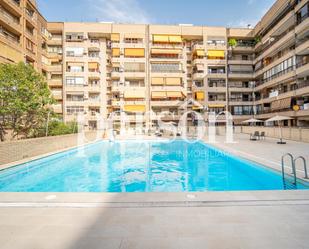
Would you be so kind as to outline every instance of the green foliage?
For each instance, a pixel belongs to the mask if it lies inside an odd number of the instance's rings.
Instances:
[[[49,108],[54,102],[47,84],[43,76],[34,70],[32,66],[21,63],[17,64],[0,64],[0,139],[4,141],[5,130],[12,130],[14,137],[21,135],[25,137],[34,136],[39,128],[43,126],[47,119],[48,113],[52,113],[52,110]]]
[[[230,38],[228,41],[229,46],[232,47],[236,47],[237,45],[237,40],[233,38]]]
[[[261,43],[261,37],[260,36],[256,36],[255,39],[255,45],[259,43],[260,41]]]
[[[52,136],[70,134],[77,133],[78,131],[78,127],[76,122],[72,122],[65,124],[64,122],[58,121],[51,121],[48,126],[48,135]]]

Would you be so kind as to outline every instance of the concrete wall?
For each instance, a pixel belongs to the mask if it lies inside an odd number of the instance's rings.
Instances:
[[[299,128],[282,128],[282,135],[284,139],[297,141],[308,142],[309,142],[309,129]],[[248,126],[243,126],[241,131],[243,132],[241,133],[250,134],[255,132],[253,131],[265,132],[266,136],[266,137],[279,138],[280,136],[280,129],[277,127],[268,127]]]
[[[77,146],[77,134],[72,134],[68,135],[48,137],[22,140],[2,142],[0,144],[0,165],[9,163],[44,154],[63,149],[72,147]],[[85,134],[86,140],[88,140],[84,142],[90,141],[94,141],[96,138],[96,133],[90,132]]]

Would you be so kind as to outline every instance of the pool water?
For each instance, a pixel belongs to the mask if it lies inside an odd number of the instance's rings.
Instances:
[[[81,150],[74,149],[37,160],[8,169],[0,171],[0,192],[6,192],[173,192],[198,191],[270,190],[284,190],[281,174],[267,168],[225,153],[201,142],[191,143],[180,140],[171,142],[145,141],[126,141],[110,142],[104,141],[86,146]],[[307,188],[302,182],[292,188],[302,189]]]

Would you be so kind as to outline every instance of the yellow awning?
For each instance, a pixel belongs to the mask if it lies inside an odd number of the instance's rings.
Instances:
[[[88,69],[98,69],[99,67],[99,63],[95,62],[89,62],[88,65]]]
[[[118,33],[112,33],[111,36],[111,41],[118,42],[120,41],[120,34]]]
[[[160,92],[152,92],[152,99],[161,99],[166,98],[166,92],[162,91]]]
[[[199,91],[195,93],[196,100],[204,100],[204,93],[205,92]]]
[[[172,43],[182,43],[182,39],[181,36],[177,35],[173,35],[169,36],[169,42]]]
[[[205,51],[201,49],[197,49],[199,50],[196,50],[196,54],[197,56],[204,57],[205,55]]]
[[[166,78],[166,85],[175,86],[180,86],[181,84],[181,78]]]
[[[193,105],[192,110],[199,110],[203,109],[203,106],[194,106]]]
[[[112,51],[112,56],[115,57],[119,57],[120,55],[120,49],[118,48],[113,48]]]
[[[168,43],[169,41],[169,36],[167,35],[153,35],[153,42],[157,42]]]
[[[167,97],[174,98],[182,98],[183,96],[182,92],[174,91],[167,91],[169,92],[165,92],[167,93]]]
[[[141,90],[126,90],[124,93],[124,98],[127,99],[144,99],[145,97],[145,91]]]
[[[145,105],[125,105],[124,107],[124,111],[127,112],[145,112],[146,110],[146,109]]]
[[[152,82],[151,80],[152,85],[163,85],[164,83],[164,78],[152,78]]]
[[[144,57],[145,55],[145,50],[142,48],[125,48],[125,57]]]
[[[182,50],[178,49],[151,49],[151,54],[179,54],[183,51]]]
[[[218,58],[223,58],[225,57],[225,53],[224,50],[208,50],[207,55],[209,56],[207,57]]]
[[[226,106],[223,104],[209,104],[208,107],[211,108],[223,108]]]

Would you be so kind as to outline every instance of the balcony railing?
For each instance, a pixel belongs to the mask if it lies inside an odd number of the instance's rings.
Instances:
[[[259,86],[265,83],[277,78],[294,70],[295,70],[295,66],[292,66],[275,74],[270,77],[264,79],[259,81],[256,81],[256,86]]]
[[[308,58],[304,60],[299,62],[296,64],[296,68],[299,68],[309,63],[309,58]]]
[[[0,14],[4,16],[5,18],[14,23],[18,25],[20,24],[19,18],[13,16],[6,11],[0,6]]]
[[[297,25],[301,24],[301,23],[309,17],[309,12],[308,12],[303,16],[298,18],[297,21]]]

